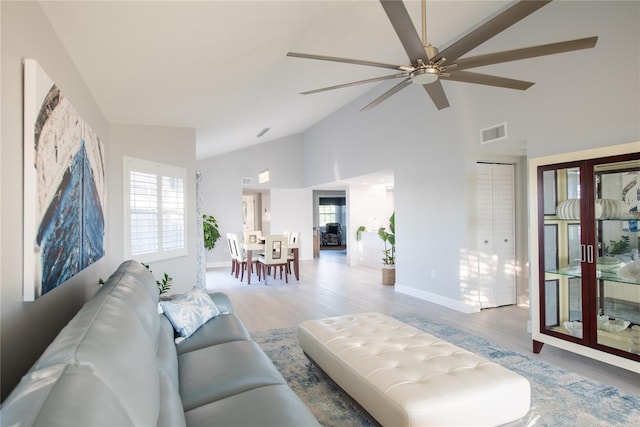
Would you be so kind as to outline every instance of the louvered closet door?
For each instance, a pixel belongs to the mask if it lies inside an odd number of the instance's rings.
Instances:
[[[477,163],[477,204],[479,267],[479,296],[481,308],[486,308],[512,304],[516,304],[515,261],[515,223],[514,200],[514,165]]]

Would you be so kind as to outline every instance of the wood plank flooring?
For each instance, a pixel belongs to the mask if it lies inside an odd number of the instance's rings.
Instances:
[[[343,251],[321,251],[320,258],[300,262],[300,281],[291,276],[287,285],[284,280],[270,278],[266,287],[254,274],[251,286],[230,275],[230,268],[215,268],[207,271],[207,286],[209,291],[221,291],[229,295],[236,313],[250,331],[258,331],[296,326],[304,320],[371,311],[389,314],[404,312],[420,314],[484,338],[492,342],[532,356],[531,337],[527,330],[529,307],[513,306],[484,310],[479,313],[465,314],[394,291],[394,286],[381,286],[381,272],[377,269],[348,266]],[[618,388],[640,397],[640,375],[624,369],[619,368],[550,346],[546,344],[541,353],[535,356],[549,363],[592,379]]]

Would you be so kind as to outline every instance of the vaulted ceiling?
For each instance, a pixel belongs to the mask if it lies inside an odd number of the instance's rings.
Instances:
[[[304,96],[298,92],[389,74],[388,70],[354,65],[286,57],[287,51],[293,51],[401,64],[407,63],[407,56],[379,2],[374,0],[342,1],[261,1],[65,1],[42,1],[41,6],[109,122],[196,128],[197,156],[203,158],[301,132],[374,87],[375,83]],[[503,1],[427,1],[427,35],[430,43],[442,48],[511,3]],[[522,47],[557,41],[529,31],[512,48]],[[407,8],[419,33],[421,26],[420,1],[406,1]],[[431,101],[425,95],[425,113],[438,114]],[[515,24],[504,37],[514,37],[520,24]],[[577,33],[566,39],[596,35]],[[444,88],[465,83],[443,82]],[[256,135],[266,128],[271,129],[260,138]],[[536,20],[536,12],[524,20]]]

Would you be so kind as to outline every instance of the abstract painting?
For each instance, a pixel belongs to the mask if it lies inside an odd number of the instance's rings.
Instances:
[[[105,202],[106,197],[105,180],[105,155],[103,145],[95,133],[72,106],[69,100],[34,59],[24,59],[24,301],[32,301],[63,284],[72,277],[104,256]]]

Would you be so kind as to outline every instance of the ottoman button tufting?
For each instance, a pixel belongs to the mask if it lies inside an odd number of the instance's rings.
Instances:
[[[298,331],[299,343],[306,355],[322,369],[380,423],[385,426],[459,425],[500,425],[519,420],[526,415],[530,407],[530,384],[525,378],[497,364],[387,316],[377,313],[362,314],[307,321],[301,324]],[[328,332],[324,326],[329,322],[348,334],[344,335]],[[359,336],[367,336],[363,341]]]

